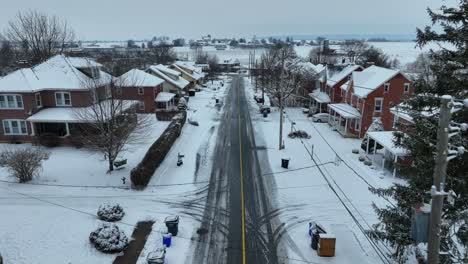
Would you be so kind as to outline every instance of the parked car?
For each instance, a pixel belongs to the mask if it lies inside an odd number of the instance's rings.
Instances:
[[[313,122],[317,122],[324,123],[328,122],[329,116],[329,114],[327,113],[318,113],[320,114],[316,114],[312,116],[312,118]]]

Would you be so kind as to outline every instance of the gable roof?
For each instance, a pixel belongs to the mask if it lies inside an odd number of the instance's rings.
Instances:
[[[180,76],[179,78],[180,72],[175,71],[179,74],[175,77],[177,77],[177,79],[174,79],[167,75],[167,74],[160,70],[158,66],[161,66],[167,68],[167,67],[162,65],[159,65],[155,66],[150,66],[147,70],[154,74],[163,79],[167,82],[171,84],[179,89],[183,89],[189,85],[191,83]],[[172,71],[174,70],[169,69]]]
[[[400,74],[400,71],[376,66],[372,66],[367,68],[361,72],[353,72],[352,78],[352,82],[354,90],[354,94],[362,98],[366,96],[397,75]]]
[[[132,69],[118,78],[118,83],[124,87],[153,87],[161,84],[165,81],[164,80],[138,69]]]
[[[154,67],[160,71],[166,74],[169,74],[175,76],[181,76],[181,73],[161,64],[154,66],[150,66],[153,67]]]
[[[92,79],[79,70],[79,68],[102,67],[102,65],[88,58],[76,58],[66,57],[62,55],[57,55],[40,64],[30,68],[26,68],[18,70],[0,79],[0,92],[34,92],[42,90],[74,90],[72,89],[81,90],[86,89],[86,83]],[[99,69],[100,76],[98,80],[93,82],[105,84],[109,83],[112,79],[111,75]]]
[[[174,66],[172,67],[174,67],[180,71],[180,72],[185,74],[196,80],[198,80],[204,77],[204,75],[200,73],[198,73],[194,71],[192,74],[188,72],[180,66],[176,63],[172,65]]]
[[[362,69],[362,67],[358,65],[348,65],[340,71],[335,73],[328,73],[327,81],[327,85],[329,86],[333,86],[338,83],[342,81],[344,79],[350,74],[359,69]]]

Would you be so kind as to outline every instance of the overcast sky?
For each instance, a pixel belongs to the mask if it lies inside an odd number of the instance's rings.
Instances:
[[[77,38],[85,40],[110,40],[145,39],[155,36],[167,35],[173,37],[183,36],[189,38],[207,34],[226,37],[251,36],[255,34],[259,36],[294,34],[409,34],[414,33],[416,27],[422,27],[430,22],[426,12],[426,7],[439,8],[446,1],[440,0],[247,0],[106,0],[81,0],[77,1],[59,0],[12,0],[2,4],[0,10],[0,31],[6,28],[8,22],[19,11],[34,9],[59,16],[67,21],[75,30]]]

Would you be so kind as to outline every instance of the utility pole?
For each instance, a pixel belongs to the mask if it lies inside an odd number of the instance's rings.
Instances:
[[[441,217],[442,213],[443,203],[445,195],[444,188],[446,177],[446,172],[448,160],[449,127],[451,118],[452,101],[452,97],[448,95],[444,95],[441,99],[441,102],[439,118],[439,125],[437,139],[437,153],[435,167],[433,177],[433,184],[431,191],[432,198],[428,242],[428,264],[439,264],[440,237]]]

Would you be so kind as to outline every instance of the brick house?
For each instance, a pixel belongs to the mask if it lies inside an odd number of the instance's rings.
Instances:
[[[94,104],[109,99],[114,91],[111,84],[114,78],[103,70],[103,66],[91,59],[85,58],[66,57],[62,55],[57,55],[42,63],[33,67],[18,70],[0,79],[0,142],[35,142],[43,135],[54,135],[60,143],[70,143],[70,136],[80,123],[87,123],[78,117],[78,113],[82,111],[90,111]],[[124,100],[122,104],[122,112],[135,108],[137,101],[132,100]],[[154,100],[154,95],[150,95],[151,99]]]
[[[327,105],[330,103],[338,103],[342,101],[343,95],[341,90],[341,86],[347,82],[348,82],[353,72],[357,71],[361,71],[364,69],[358,65],[348,65],[340,70],[329,67],[324,67],[320,73],[321,76],[318,80],[319,84],[315,86],[318,87],[309,94],[311,102],[311,110],[314,112],[327,112]]]
[[[156,99],[159,93],[163,91],[164,80],[153,75],[137,69],[133,69],[117,78],[118,88],[122,90],[118,92],[124,100],[133,100],[138,101],[138,105],[137,112],[144,113],[155,113],[157,108]]]
[[[357,71],[353,72],[348,81],[341,85],[341,101],[328,105],[329,115],[330,113],[329,124],[345,136],[356,137],[362,138],[365,134],[375,118],[379,118],[383,125],[384,131],[393,131],[394,117],[391,112],[391,108],[413,95],[414,89],[411,87],[409,79],[404,74],[397,70],[388,69],[376,66],[372,66],[361,71]]]

